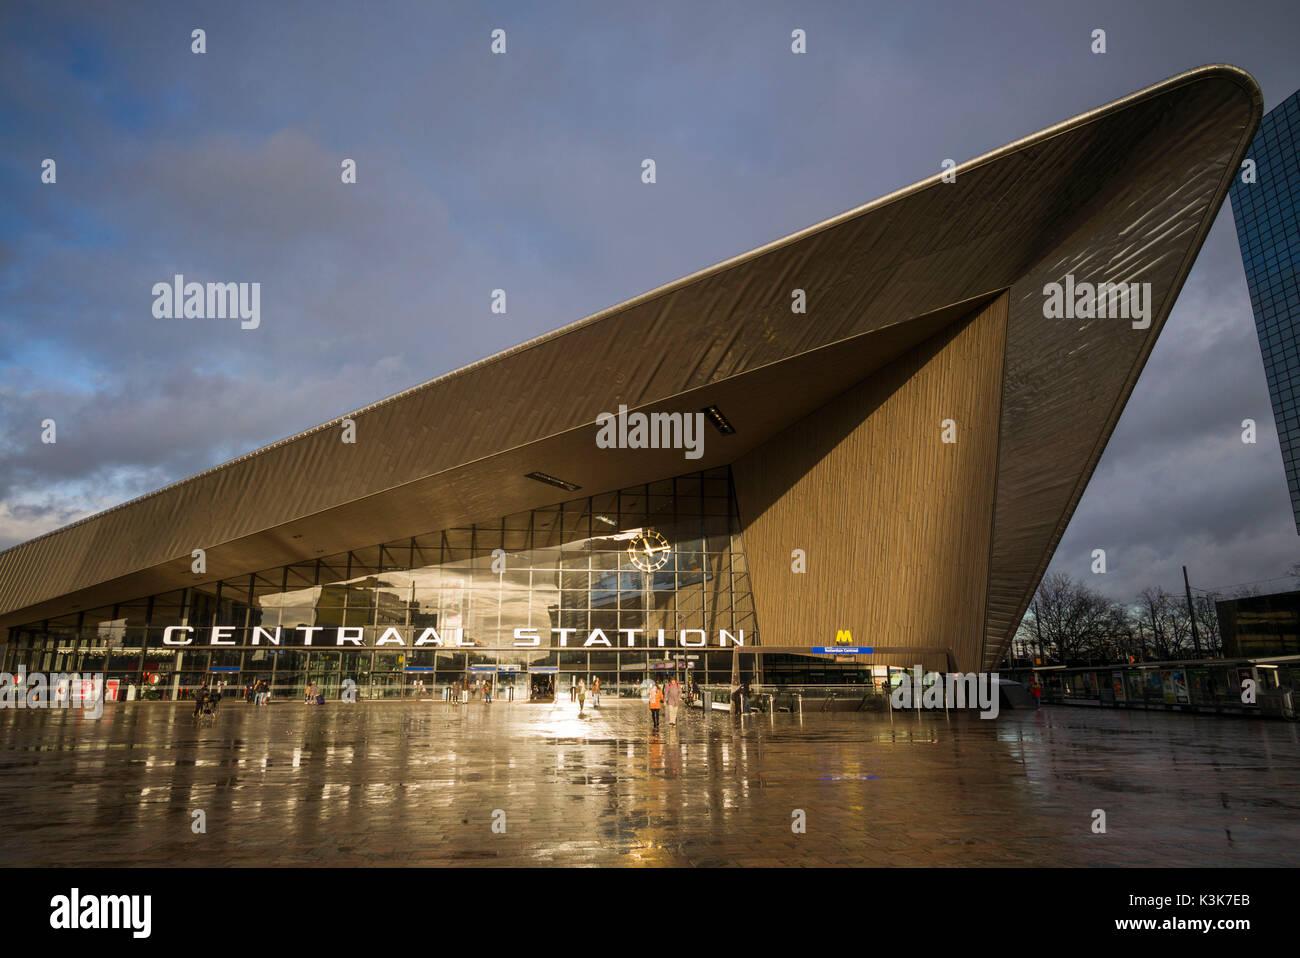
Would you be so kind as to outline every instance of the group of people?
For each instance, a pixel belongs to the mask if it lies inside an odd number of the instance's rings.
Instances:
[[[264,679],[259,679],[244,687],[244,701],[258,705],[265,705],[270,696],[270,686],[268,680]]]
[[[481,694],[486,705],[492,701],[493,688],[490,680],[471,681],[465,678],[453,680],[449,688],[448,697],[453,704],[468,704],[471,699]]]
[[[599,708],[600,690],[600,680],[598,676],[593,678],[590,689],[586,686],[585,681],[581,679],[575,684],[571,684],[571,701],[576,698],[579,705],[579,715],[584,714],[586,700],[590,691],[593,702],[593,707]]]
[[[675,676],[662,683],[658,679],[646,678],[641,687],[641,698],[648,704],[653,728],[659,728],[661,719],[668,725],[675,727],[678,723],[678,712],[682,705],[698,701],[700,693],[698,683],[681,684]],[[587,697],[590,695],[594,707],[599,707],[601,690],[600,677],[593,678],[589,688],[582,678],[570,684],[571,701],[576,701],[579,707],[579,715],[584,714]]]
[[[676,726],[678,710],[682,702],[683,690],[674,675],[662,688],[658,680],[651,681],[646,694],[646,700],[650,711],[653,729],[659,729],[661,711],[666,712],[665,720],[668,725]]]

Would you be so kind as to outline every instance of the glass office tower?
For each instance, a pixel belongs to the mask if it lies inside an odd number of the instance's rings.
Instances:
[[[1271,398],[1296,525],[1300,532],[1300,353],[1296,336],[1300,323],[1300,289],[1297,285],[1297,264],[1300,260],[1300,163],[1300,89],[1264,116],[1247,157],[1254,162],[1253,176],[1248,169],[1237,172],[1230,194]]]

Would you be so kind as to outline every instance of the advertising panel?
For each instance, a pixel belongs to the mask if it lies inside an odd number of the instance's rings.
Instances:
[[[1182,704],[1190,704],[1190,699],[1186,677],[1183,670],[1173,670],[1170,674],[1176,702]]]

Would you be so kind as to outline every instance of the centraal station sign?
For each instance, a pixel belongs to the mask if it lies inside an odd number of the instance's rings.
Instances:
[[[416,648],[423,647],[473,647],[479,644],[465,639],[462,628],[444,629],[441,634],[436,628],[387,628],[371,643],[366,641],[367,627],[300,626],[290,629],[253,627],[246,644],[236,638],[236,626],[218,626],[203,630],[209,646],[260,646],[339,647],[343,646]],[[744,646],[744,630],[718,630],[715,643],[708,642],[708,633],[703,629],[659,630],[654,632],[633,628],[611,630],[615,636],[612,640],[602,629],[591,630],[581,642],[581,630],[574,628],[553,628],[548,631],[554,639],[547,647],[663,648],[672,645],[685,648]],[[188,646],[195,643],[199,630],[191,626],[171,626],[164,629],[163,644],[169,646]],[[513,646],[519,648],[542,648],[542,630],[537,628],[516,628],[513,633]],[[372,635],[379,630],[371,628]]]

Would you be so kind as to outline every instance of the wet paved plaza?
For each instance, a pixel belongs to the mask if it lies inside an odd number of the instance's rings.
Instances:
[[[684,710],[680,726],[653,731],[640,701],[608,699],[581,718],[574,704],[382,702],[311,707],[282,701],[263,708],[227,701],[212,727],[197,727],[185,703],[110,704],[99,721],[72,711],[0,711],[0,864],[7,865],[667,865],[787,866],[1172,865],[1244,866],[1300,864],[1300,727],[1279,722],[1071,708],[1005,712],[993,722],[975,716],[830,714],[728,716]],[[1106,834],[1092,833],[1094,808],[1106,812]],[[206,834],[191,831],[192,812],[206,814]],[[806,834],[791,832],[796,808],[806,815]]]

